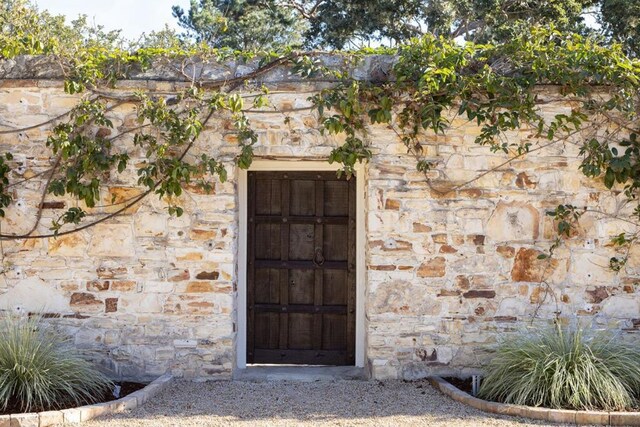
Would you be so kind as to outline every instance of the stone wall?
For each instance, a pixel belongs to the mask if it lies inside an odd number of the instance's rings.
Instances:
[[[380,125],[369,129],[374,156],[366,172],[366,247],[357,249],[366,253],[366,360],[373,378],[415,378],[435,372],[472,372],[479,368],[500,335],[527,327],[535,310],[545,320],[560,312],[562,316],[621,331],[626,338],[640,343],[640,251],[635,249],[626,268],[617,275],[606,268],[613,252],[607,240],[629,226],[620,221],[585,214],[578,234],[559,249],[553,261],[537,259],[549,246],[554,233],[552,220],[544,213],[560,203],[595,206],[604,211],[613,211],[621,198],[578,172],[578,148],[571,143],[557,144],[523,157],[495,171],[480,175],[504,162],[507,156],[473,144],[480,129],[457,117],[448,136],[426,136],[425,149],[428,157],[440,165],[430,186],[393,132]],[[182,199],[186,214],[180,218],[168,216],[164,202],[152,195],[114,219],[74,234],[43,240],[3,241],[4,274],[0,276],[0,309],[22,312],[45,311],[52,321],[74,336],[76,345],[123,377],[154,377],[166,372],[190,378],[230,378],[235,365],[236,285],[238,250],[237,172],[232,160],[238,145],[227,121],[221,120],[208,125],[196,150],[223,157],[229,172],[229,182],[217,185],[211,195],[191,186]],[[287,125],[282,114],[252,112],[249,117],[259,134],[258,157],[306,160],[325,159],[338,142],[319,133],[316,116],[307,109],[309,92],[316,85],[280,82],[270,97],[273,106],[290,111]],[[79,98],[63,94],[61,80],[4,63],[0,85],[0,130],[37,125],[66,112]],[[15,187],[15,201],[0,224],[3,233],[27,232],[33,223],[42,188],[51,159],[44,145],[51,123],[17,133],[0,133],[0,152],[10,150],[21,165],[12,176],[13,181],[37,177]],[[96,218],[117,208],[111,201],[122,202],[140,193],[134,169],[114,178],[103,192],[103,205],[91,210]],[[171,91],[182,84],[143,74],[139,80],[121,82],[115,94],[137,88]],[[39,231],[47,233],[50,221],[78,201],[48,197]],[[111,112],[116,129],[122,130],[135,124],[135,106],[124,103]],[[457,191],[442,195],[438,187],[479,177]],[[541,107],[550,114],[569,111],[570,105],[552,102]],[[531,137],[525,131],[509,135],[514,140]],[[239,73],[237,63],[232,71],[219,69],[216,73]],[[554,88],[540,88],[541,96],[554,92]],[[276,69],[274,76],[281,80],[287,73]],[[32,80],[14,80],[25,73]],[[132,146],[131,138],[120,142]]]

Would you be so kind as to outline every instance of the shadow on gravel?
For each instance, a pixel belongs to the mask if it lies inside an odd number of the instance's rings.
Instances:
[[[259,383],[218,381],[196,383],[183,381],[178,381],[169,389],[135,411],[95,420],[87,425],[101,426],[184,425],[217,425],[241,421],[248,424],[287,423],[305,423],[314,424],[320,422],[336,423],[341,420],[371,420],[372,425],[382,422],[387,426],[395,420],[409,422],[414,419],[422,423],[449,425],[536,425],[534,421],[490,415],[465,406],[451,400],[434,389],[426,381],[412,382],[395,381],[385,382],[371,381],[301,382],[263,382]]]

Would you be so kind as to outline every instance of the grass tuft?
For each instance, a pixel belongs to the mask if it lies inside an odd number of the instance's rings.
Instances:
[[[521,333],[515,337],[506,340],[498,347],[497,352],[486,368],[486,373],[479,391],[479,397],[490,400],[513,404],[545,407],[554,409],[599,410],[621,411],[638,407],[640,396],[640,350],[605,332],[593,332],[589,333],[579,328],[565,328],[557,325],[532,332]]]
[[[69,404],[80,405],[94,402],[106,392],[113,384],[110,380],[76,352],[67,338],[43,324],[40,317],[16,318],[7,315],[0,319],[0,413],[10,409],[26,412],[55,409],[59,409]]]

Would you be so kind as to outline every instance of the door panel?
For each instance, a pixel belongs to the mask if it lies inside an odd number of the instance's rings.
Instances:
[[[326,181],[324,185],[325,198],[324,199],[324,216],[349,216],[348,205],[348,193],[349,183],[344,181]]]
[[[255,288],[255,299],[256,303],[278,304],[280,299],[280,276],[281,270],[275,269],[256,269],[255,278],[256,285]]]
[[[355,177],[348,180],[337,178],[335,172],[249,172],[248,227],[248,308],[247,363],[317,364],[350,365],[354,363],[355,339]]]
[[[294,269],[296,270],[290,270],[289,279],[289,304],[298,304],[313,305],[314,301],[315,271],[310,269],[306,270]]]
[[[328,224],[324,226],[323,247],[326,261],[346,261],[348,257],[348,248],[349,240],[344,237],[348,236],[348,229],[347,225],[337,224],[336,225]]]
[[[323,304],[328,305],[347,305],[348,301],[347,294],[348,294],[347,275],[345,270],[326,270],[323,272],[324,280]]]
[[[291,224],[289,230],[289,260],[312,260],[314,253],[315,232],[315,228],[314,224]]]
[[[281,259],[281,255],[280,248],[281,244],[280,240],[281,232],[281,228],[280,224],[259,223],[255,227],[255,233],[256,241],[261,243],[255,247],[255,258],[259,260],[277,260]]]

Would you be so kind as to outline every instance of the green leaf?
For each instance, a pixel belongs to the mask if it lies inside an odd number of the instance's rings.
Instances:
[[[607,168],[604,178],[604,182],[605,186],[609,189],[611,189],[615,183],[615,175],[614,171],[610,168]]]

